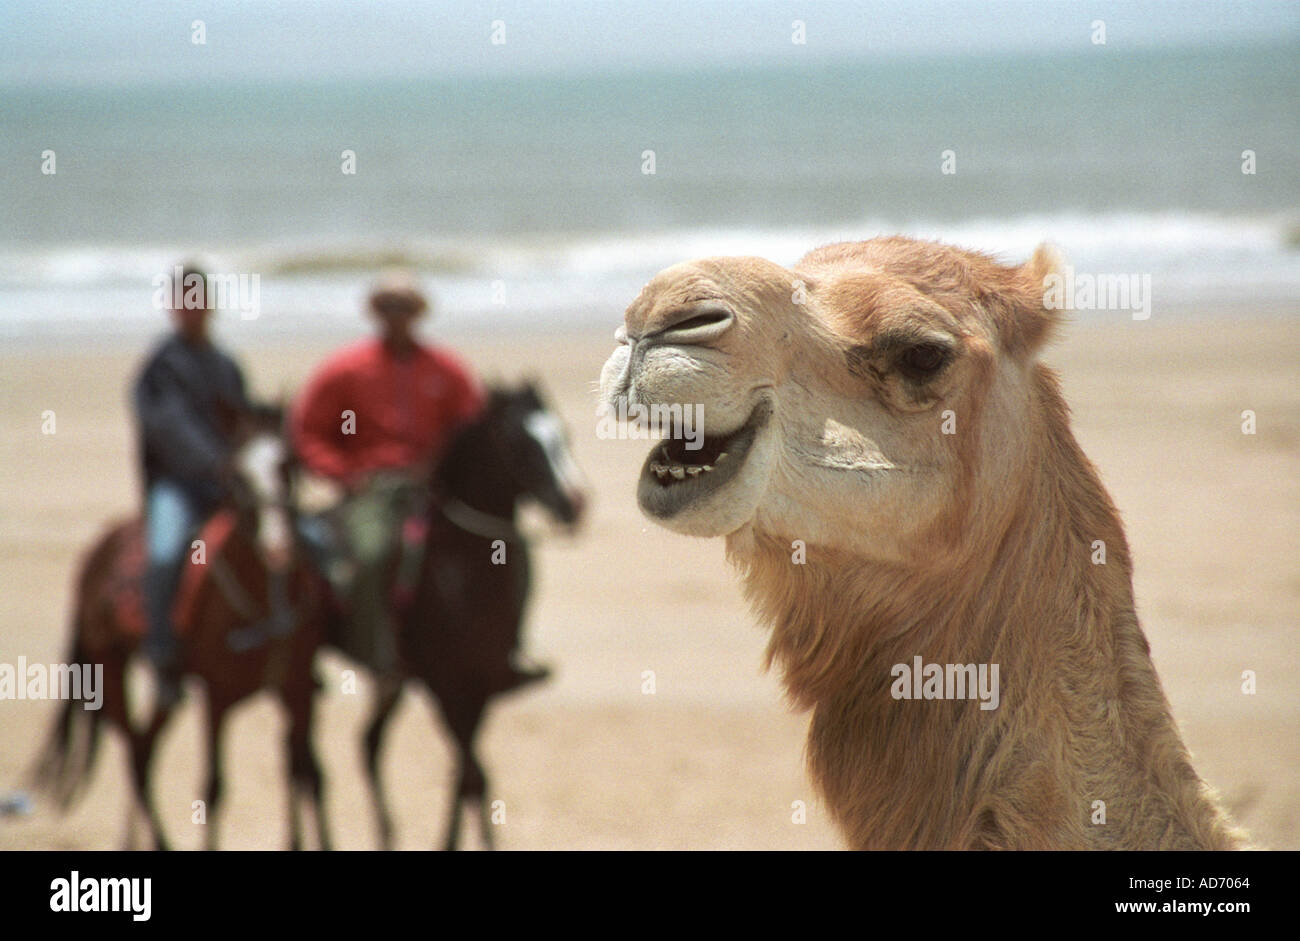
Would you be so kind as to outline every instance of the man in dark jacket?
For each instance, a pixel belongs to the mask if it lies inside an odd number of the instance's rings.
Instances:
[[[133,403],[138,426],[143,472],[148,563],[144,589],[149,626],[144,651],[157,668],[159,680],[158,705],[170,708],[180,697],[180,657],[171,621],[171,606],[189,545],[198,527],[222,500],[233,446],[222,418],[248,409],[243,377],[235,362],[211,343],[208,334],[209,309],[206,274],[191,266],[178,266],[170,282],[170,305],[175,331],[152,352],[133,387]]]

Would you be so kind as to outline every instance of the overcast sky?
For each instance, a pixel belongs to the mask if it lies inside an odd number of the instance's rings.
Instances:
[[[156,81],[180,77],[203,79],[361,77],[554,72],[664,67],[689,68],[702,63],[786,62],[799,59],[1034,50],[1063,51],[1088,48],[1092,21],[1106,22],[1107,51],[1117,55],[1130,48],[1230,45],[1300,39],[1300,2],[1116,2],[953,0],[894,2],[747,2],[736,0],[641,0],[564,2],[560,0],[206,0],[58,0],[0,0],[0,81],[42,84]],[[806,22],[807,45],[791,43],[792,21]],[[494,20],[505,22],[505,45],[493,45],[489,38]],[[207,45],[191,43],[191,22],[204,21]]]

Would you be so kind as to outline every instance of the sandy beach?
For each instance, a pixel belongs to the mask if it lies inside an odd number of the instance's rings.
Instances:
[[[480,751],[507,816],[497,836],[503,849],[833,849],[842,846],[802,767],[806,716],[789,711],[777,676],[761,673],[765,635],[745,608],[719,541],[688,540],[652,526],[639,515],[633,493],[646,442],[597,439],[593,386],[618,319],[613,312],[607,332],[457,337],[454,344],[489,379],[537,375],[569,427],[575,453],[591,484],[590,514],[580,533],[565,537],[536,518],[536,593],[526,629],[529,650],[558,669],[551,684],[496,703],[487,720]],[[1300,320],[1276,318],[1186,319],[1169,315],[1142,322],[1074,326],[1045,356],[1062,376],[1078,436],[1123,514],[1134,558],[1138,610],[1171,706],[1198,768],[1261,846],[1300,850],[1300,643]],[[47,346],[0,351],[0,662],[55,662],[64,655],[71,580],[79,553],[108,521],[136,507],[134,444],[125,391],[144,349],[116,347],[78,351]],[[282,849],[289,842],[279,706],[264,694],[238,710],[227,730],[228,780],[220,843],[227,849]],[[441,842],[452,756],[428,698],[412,688],[393,723],[384,760],[400,849],[424,849]],[[0,816],[0,848],[108,849],[123,846],[128,793],[123,744],[110,735],[83,800],[65,816],[38,796],[29,815]],[[339,686],[345,659],[326,653],[318,744],[328,779],[328,805],[338,848],[370,849],[378,843],[359,763],[360,730],[369,711],[368,686],[349,696]],[[199,730],[201,687],[196,686],[162,743],[155,786],[160,812],[177,847],[198,847],[204,835],[189,819],[204,776]],[[56,716],[56,703],[0,701],[0,796],[19,789]],[[316,340],[245,349],[232,341],[254,389],[265,395],[296,389],[332,344]],[[1242,411],[1256,414],[1257,434],[1242,434]],[[1242,693],[1244,670],[1256,671],[1256,694]],[[56,413],[56,434],[41,434],[45,410]],[[642,692],[644,671],[654,671],[654,695]],[[806,805],[806,822],[795,822],[798,801]]]

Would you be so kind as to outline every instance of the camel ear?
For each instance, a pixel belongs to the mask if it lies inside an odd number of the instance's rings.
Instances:
[[[1048,242],[1044,242],[1038,245],[1029,261],[1023,266],[1032,277],[1039,280],[1046,278],[1050,274],[1061,273],[1065,267],[1066,263],[1063,255],[1057,247]]]
[[[1051,336],[1063,321],[1063,281],[1067,267],[1064,256],[1054,245],[1044,242],[1037,247],[1031,257],[1020,269],[1025,291],[1024,301],[1025,307],[1019,318],[1019,347],[1029,354],[1038,350]]]

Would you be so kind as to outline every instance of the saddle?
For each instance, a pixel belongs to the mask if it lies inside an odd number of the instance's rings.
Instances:
[[[127,534],[119,552],[115,554],[108,582],[109,603],[124,634],[141,641],[149,631],[143,588],[147,559],[143,521],[137,521]],[[186,561],[182,566],[180,579],[173,601],[172,622],[176,635],[183,638],[190,633],[201,588],[210,576],[210,566],[190,564],[188,548]],[[219,553],[235,529],[236,517],[232,510],[224,509],[218,511],[204,523],[195,537],[203,541],[207,560]]]
[[[355,617],[350,602],[354,567],[339,520],[333,511],[300,516],[299,530],[317,572],[321,574],[328,589],[329,604],[331,611],[333,644],[349,656],[368,665],[376,648],[375,625],[367,619]],[[412,512],[403,517],[396,534],[396,551],[388,598],[389,606],[396,624],[404,623],[415,600],[424,560],[429,518],[424,513]]]

